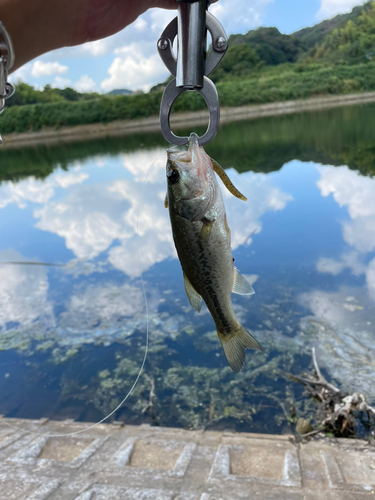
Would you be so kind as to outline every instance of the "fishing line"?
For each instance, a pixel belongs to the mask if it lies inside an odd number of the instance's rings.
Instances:
[[[113,410],[105,417],[96,423],[79,430],[68,433],[60,434],[47,434],[30,431],[24,431],[18,427],[7,422],[3,419],[0,419],[0,424],[4,424],[22,433],[36,435],[36,436],[49,438],[54,437],[66,437],[80,434],[89,430],[93,429],[104,422],[120,409],[132,393],[138,382],[144,368],[148,353],[149,343],[149,316],[148,305],[144,281],[143,278],[143,274],[141,270],[139,246],[139,240],[140,236],[139,231],[139,220],[141,207],[143,200],[144,187],[150,172],[155,163],[163,153],[160,153],[151,164],[147,172],[142,184],[138,209],[136,226],[137,242],[137,257],[143,295],[145,303],[146,323],[146,335],[145,352],[139,372],[132,386],[127,394],[114,410]],[[28,264],[21,262],[9,262],[9,264]],[[5,264],[5,262],[1,262],[0,264]],[[48,265],[55,265],[53,264],[45,264]]]

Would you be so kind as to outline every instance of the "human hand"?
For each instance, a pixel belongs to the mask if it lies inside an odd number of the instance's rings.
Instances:
[[[72,46],[104,38],[118,32],[133,22],[142,14],[151,8],[177,9],[176,0],[0,0],[0,18],[12,38],[15,54],[15,64],[12,69],[13,71],[29,61],[49,51],[68,46]]]

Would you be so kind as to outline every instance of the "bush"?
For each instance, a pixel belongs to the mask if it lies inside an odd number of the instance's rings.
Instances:
[[[306,98],[319,95],[342,94],[353,92],[375,91],[375,63],[369,62],[356,65],[339,65],[328,67],[317,65],[284,65],[268,69],[263,68],[250,77],[218,82],[217,87],[222,106],[238,106]],[[34,104],[6,108],[0,118],[0,133],[36,131],[46,127],[76,126],[82,124],[103,123],[125,119],[136,119],[158,115],[162,93],[158,91],[145,94],[110,96],[100,96],[93,100],[64,101]],[[197,92],[186,92],[175,102],[174,111],[194,111],[205,108],[205,103]]]

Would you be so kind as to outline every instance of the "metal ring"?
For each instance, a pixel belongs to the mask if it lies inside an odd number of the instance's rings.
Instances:
[[[206,15],[206,29],[210,32],[212,39],[212,49],[206,58],[205,65],[204,75],[207,76],[213,72],[225,54],[227,47],[227,37],[223,27],[220,23],[211,13],[207,12]],[[178,20],[176,16],[166,27],[158,41],[157,45],[159,54],[163,62],[172,75],[176,77],[177,69],[177,60],[173,53],[173,44],[178,32]],[[226,43],[225,48],[217,50],[215,46],[215,40],[222,37]]]
[[[7,51],[7,53],[5,57],[5,70],[8,71],[13,67],[15,59],[15,56],[12,42],[10,36],[5,27],[0,20],[0,34],[3,38]]]
[[[0,94],[0,99],[2,100],[10,98],[15,92],[15,88],[11,83],[7,82],[5,84],[5,92],[4,94]]]
[[[180,95],[186,91],[185,89],[176,87],[176,79],[174,79],[166,87],[163,94],[160,110],[160,124],[163,137],[170,143],[176,145],[183,145],[188,143],[190,137],[183,137],[177,136],[170,130],[170,112],[175,101]],[[199,144],[202,146],[210,142],[216,136],[219,124],[220,116],[220,111],[218,94],[215,86],[213,82],[205,76],[203,87],[200,89],[196,89],[204,99],[207,105],[209,112],[209,124],[206,132],[203,136],[199,138]]]

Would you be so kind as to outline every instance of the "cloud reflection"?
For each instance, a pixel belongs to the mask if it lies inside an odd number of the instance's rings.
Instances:
[[[323,197],[331,194],[340,207],[346,206],[351,220],[342,223],[343,238],[355,251],[346,253],[338,260],[323,257],[318,260],[317,271],[337,275],[347,268],[355,275],[365,274],[369,292],[375,299],[375,258],[367,265],[363,263],[367,254],[374,251],[375,247],[375,179],[363,176],[345,166],[341,167],[317,167],[321,177],[317,184]]]
[[[32,177],[17,182],[7,181],[2,183],[0,189],[0,209],[12,203],[16,203],[19,208],[26,208],[28,202],[43,204],[47,203],[55,194],[55,188],[59,187],[66,188],[75,184],[79,184],[88,178],[88,174],[82,172],[78,173],[61,173],[53,174],[45,180],[39,180]]]
[[[49,201],[40,209],[35,210],[34,215],[38,219],[37,228],[57,234],[65,239],[66,245],[79,259],[92,259],[108,249],[108,259],[111,264],[131,277],[135,277],[155,264],[171,257],[175,258],[176,254],[173,242],[168,212],[163,205],[166,191],[165,170],[166,155],[164,149],[156,148],[149,151],[142,151],[121,155],[124,168],[133,176],[102,184],[87,184],[73,186],[67,196],[57,201]],[[282,210],[292,197],[273,185],[269,177],[263,174],[255,174],[251,172],[239,175],[233,168],[228,173],[234,183],[238,185],[249,201],[245,204],[234,197],[222,186],[228,213],[228,218],[232,233],[232,245],[233,249],[243,244],[251,244],[251,235],[260,232],[262,228],[260,217],[268,211]]]
[[[345,166],[341,167],[317,167],[321,177],[317,184],[323,197],[331,194],[340,207],[346,206],[350,217],[352,221],[343,223],[343,234],[345,241],[356,249],[361,252],[368,252],[375,249],[375,179],[363,176]]]
[[[50,327],[55,323],[52,304],[47,298],[49,285],[48,281],[46,268],[41,266],[30,266],[5,264],[8,262],[28,261],[24,257],[14,250],[9,250],[5,251],[0,251],[0,329],[15,326],[11,324],[26,325],[37,321],[41,322]]]

